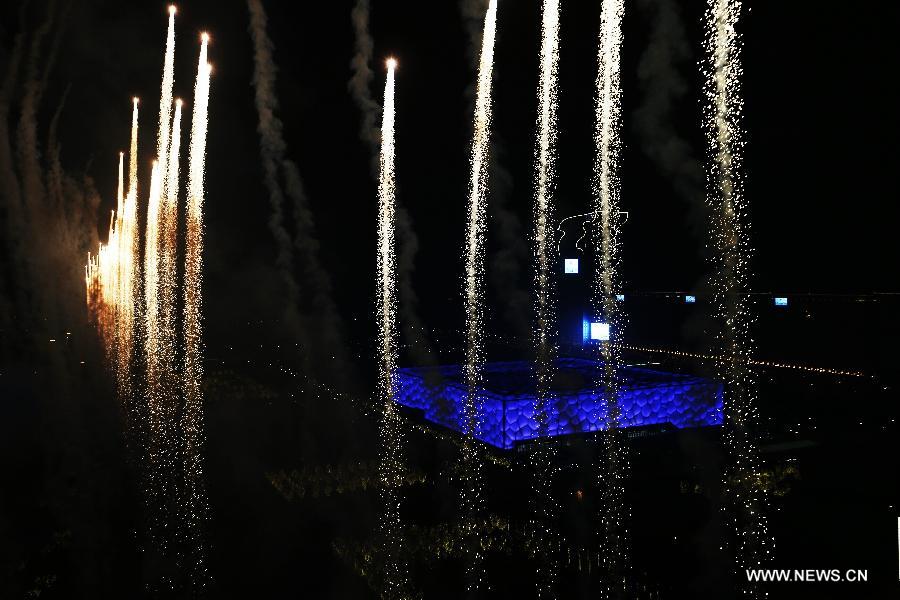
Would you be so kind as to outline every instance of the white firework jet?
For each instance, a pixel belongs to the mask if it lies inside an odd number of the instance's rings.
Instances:
[[[760,460],[753,430],[759,419],[756,403],[757,383],[753,364],[754,344],[751,330],[755,319],[748,294],[751,248],[749,238],[749,220],[745,196],[742,163],[744,145],[740,123],[743,106],[740,81],[742,73],[740,58],[741,39],[736,29],[742,6],[741,0],[710,0],[706,11],[705,124],[710,157],[707,173],[707,203],[710,209],[710,237],[713,265],[713,305],[719,326],[716,366],[719,376],[724,383],[723,414],[724,418],[723,437],[728,459],[723,481],[726,492],[725,516],[734,533],[730,543],[734,553],[734,566],[737,585],[745,597],[763,597],[767,594],[757,586],[747,582],[743,575],[745,569],[758,567],[771,559],[773,543],[768,529],[766,492],[753,484]]]
[[[597,467],[597,482],[600,489],[599,508],[600,529],[598,541],[603,571],[601,597],[613,597],[624,593],[628,575],[629,558],[628,545],[628,523],[630,512],[623,495],[629,469],[626,443],[619,429],[620,417],[619,395],[622,360],[620,345],[626,320],[616,299],[621,287],[619,244],[620,240],[620,184],[619,175],[621,148],[621,60],[623,0],[602,0],[596,88],[595,157],[593,180],[593,235],[595,250],[595,278],[593,284],[592,304],[596,315],[610,325],[610,339],[598,345],[603,368],[600,377],[605,414],[596,416],[607,421],[607,429],[600,437],[601,454]]]
[[[474,120],[474,128],[470,162],[469,200],[464,263],[464,302],[466,318],[466,358],[464,368],[467,390],[464,408],[464,427],[466,438],[462,455],[463,459],[461,501],[464,523],[474,524],[483,509],[483,469],[480,444],[475,438],[481,418],[483,369],[485,240],[488,168],[491,121],[491,95],[497,12],[497,0],[490,0],[485,16],[478,75]],[[475,528],[466,526],[471,533],[467,561],[467,590],[475,594],[483,585],[483,551],[480,546]]]
[[[189,150],[184,273],[184,305],[183,309],[184,367],[183,373],[184,407],[182,422],[186,490],[185,496],[189,550],[192,554],[192,566],[196,581],[202,585],[206,580],[205,551],[202,528],[207,516],[207,504],[203,473],[202,451],[204,444],[202,379],[203,375],[202,316],[203,222],[205,162],[208,122],[208,109],[211,67],[208,62],[208,50],[209,36],[203,32],[194,91],[194,100]]]
[[[407,597],[408,573],[402,554],[403,536],[400,512],[401,490],[405,473],[403,463],[403,434],[394,398],[396,390],[395,378],[398,358],[397,309],[396,284],[397,274],[395,228],[395,84],[396,60],[388,58],[383,104],[383,116],[381,132],[380,172],[378,191],[377,246],[377,290],[376,313],[378,322],[379,374],[378,382],[381,410],[379,427],[381,451],[379,466],[381,512],[379,526],[380,543],[384,557],[384,577],[381,597],[390,599]]]
[[[558,348],[554,279],[554,267],[558,260],[552,237],[555,230],[555,217],[553,203],[557,133],[559,40],[560,22],[560,0],[544,0],[542,10],[542,40],[539,55],[540,75],[537,93],[538,109],[534,183],[535,187],[534,213],[535,297],[536,394],[534,413],[538,428],[538,438],[553,433],[550,417],[552,412],[551,385]],[[558,568],[555,552],[557,545],[554,522],[560,510],[551,490],[556,472],[553,445],[537,442],[531,454],[532,477],[532,533],[538,542],[534,545],[540,555],[537,572],[537,597],[542,598],[554,598],[554,585]]]

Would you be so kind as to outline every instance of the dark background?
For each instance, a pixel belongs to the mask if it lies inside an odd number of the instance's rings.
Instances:
[[[758,337],[762,358],[864,371],[877,376],[859,383],[766,371],[759,400],[777,442],[793,429],[821,444],[801,465],[805,479],[783,503],[776,521],[780,567],[871,568],[882,583],[894,582],[893,521],[896,517],[896,397],[896,296],[856,297],[874,292],[900,292],[894,215],[897,118],[895,8],[884,3],[858,3],[849,8],[806,1],[756,3],[742,15],[747,185],[754,248],[752,290],[791,295],[790,311],[777,311],[760,295]],[[244,2],[180,2],[176,24],[176,93],[191,101],[199,32],[210,31],[213,70],[207,172],[205,289],[207,471],[211,506],[210,561],[219,596],[360,597],[366,584],[330,551],[334,537],[365,539],[374,527],[374,494],[291,504],[275,493],[264,475],[274,469],[340,464],[376,456],[375,428],[354,405],[323,401],[280,369],[297,358],[275,350],[281,307],[267,192],[262,183],[247,12]],[[116,403],[79,294],[68,299],[85,319],[62,354],[75,366],[86,357],[89,367],[58,378],[58,355],[45,351],[13,356],[0,373],[0,468],[4,474],[0,534],[4,573],[17,591],[41,587],[61,597],[154,596],[161,577],[142,545],[140,486],[127,462]],[[622,208],[630,212],[622,247],[630,342],[703,349],[703,297],[695,308],[653,292],[702,290],[707,271],[702,213],[704,144],[700,118],[703,2],[626,1],[622,63],[623,106]],[[420,243],[413,279],[420,311],[438,349],[453,349],[463,322],[460,284],[474,75],[466,29],[457,2],[373,2],[372,27],[376,57],[397,56],[397,201],[409,210]],[[353,47],[349,2],[269,2],[265,3],[278,72],[277,89],[289,158],[297,162],[313,208],[321,255],[364,373],[373,366],[376,185],[370,175],[370,150],[359,138],[359,113],[347,90]],[[103,241],[115,195],[117,153],[127,147],[132,95],[141,96],[141,199],[145,200],[155,136],[166,18],[165,2],[77,2],[70,3],[57,60],[40,111],[40,137],[67,89],[59,130],[64,168],[91,176],[104,201],[96,214],[97,233]],[[529,246],[540,2],[500,0],[494,75],[494,164],[489,210],[489,327],[493,333],[521,333],[522,315],[509,310],[515,290],[530,290]],[[557,209],[560,218],[590,208],[594,86],[600,3],[569,0],[563,4]],[[709,432],[708,446],[679,441],[647,452],[640,496],[645,549],[665,584],[684,592],[716,570],[667,539],[674,533],[697,534],[677,486],[695,475],[693,458],[717,446],[717,432]],[[435,487],[428,498],[407,508],[414,517],[445,518],[450,492]],[[6,2],[0,12],[0,64],[6,64],[20,3]],[[417,441],[428,465],[456,455]],[[525,252],[512,252],[498,232],[518,228]],[[39,26],[47,6],[33,0],[26,14],[29,29]],[[516,277],[496,282],[497,256],[512,261]],[[376,63],[373,96],[381,97],[382,71]],[[695,369],[672,361],[662,369]],[[77,277],[82,268],[80,256],[70,266]]]
[[[895,36],[883,3],[864,3],[844,12],[814,2],[758,3],[742,15],[747,191],[752,219],[754,290],[792,292],[898,292],[897,251],[893,240],[892,187],[896,162],[897,95],[889,75],[897,69]],[[375,2],[371,14],[376,58],[394,55],[400,60],[397,84],[397,201],[408,209],[421,243],[413,277],[425,320],[431,327],[458,328],[462,322],[459,281],[465,212],[472,73],[464,28],[456,3]],[[325,266],[331,274],[343,315],[367,315],[373,298],[375,185],[369,176],[369,150],[358,138],[359,115],[347,90],[353,44],[349,2],[277,3],[267,5],[288,154],[299,165],[314,211]],[[210,335],[219,335],[228,323],[273,311],[266,284],[272,280],[273,243],[265,222],[270,210],[261,177],[252,86],[252,51],[244,2],[192,2],[178,5],[175,92],[190,99],[196,49],[191,40],[203,29],[211,33],[212,84],[208,159],[206,304]],[[86,168],[110,208],[114,200],[116,153],[127,145],[131,95],[142,97],[142,162],[149,172],[157,115],[159,79],[165,32],[164,3],[79,2],[70,17],[53,83],[58,91],[71,84],[61,123],[62,161],[70,169]],[[705,274],[702,233],[693,206],[702,203],[702,185],[686,196],[677,190],[692,178],[662,170],[638,130],[650,89],[673,89],[673,78],[650,68],[651,86],[643,85],[639,73],[657,13],[658,2],[626,2],[622,72],[623,104],[622,209],[630,211],[623,248],[625,289],[637,291],[690,290]],[[496,184],[503,201],[529,234],[540,3],[516,1],[500,4],[494,88],[494,124],[498,162],[511,176],[509,186]],[[568,2],[563,7],[560,83],[558,213],[561,217],[589,209],[599,2]],[[677,5],[687,53],[672,60],[684,88],[675,94],[671,117],[661,121],[685,141],[687,160],[696,174],[704,155],[700,106],[702,1]],[[381,97],[382,71],[376,63],[373,96]],[[519,267],[521,289],[530,285],[527,261]],[[58,95],[52,88],[44,100],[49,111]],[[492,251],[499,244],[489,230]],[[502,297],[488,303],[503,308]]]

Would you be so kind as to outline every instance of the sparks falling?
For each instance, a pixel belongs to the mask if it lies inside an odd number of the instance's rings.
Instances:
[[[593,298],[594,309],[610,326],[611,335],[609,343],[601,343],[600,348],[603,365],[602,383],[611,428],[601,437],[603,454],[597,472],[600,489],[600,546],[605,574],[602,590],[603,597],[612,597],[624,593],[628,564],[627,524],[629,511],[624,501],[624,486],[627,478],[628,462],[626,445],[618,427],[620,412],[618,397],[620,385],[619,372],[622,360],[619,345],[625,320],[615,296],[620,293],[619,262],[620,225],[619,212],[620,181],[618,176],[621,147],[621,85],[620,81],[621,59],[623,0],[603,0],[599,39],[595,135],[596,150],[593,181],[593,200],[594,240],[597,259]]]
[[[378,291],[376,311],[379,329],[378,335],[379,355],[379,392],[383,409],[380,421],[381,454],[379,470],[381,503],[380,532],[381,542],[385,555],[385,570],[382,597],[391,599],[404,597],[408,578],[406,566],[402,563],[402,529],[399,510],[403,473],[403,437],[394,400],[395,388],[395,372],[397,365],[397,329],[395,213],[395,181],[394,168],[395,146],[395,117],[394,96],[396,61],[390,58],[387,62],[387,75],[384,94],[381,139],[378,217],[377,281]]]
[[[124,174],[124,155],[120,155],[116,210],[112,214],[108,243],[101,245],[96,256],[89,255],[85,270],[88,304],[116,370],[131,381],[136,366],[129,363],[135,339],[141,342],[144,389],[129,392],[143,392],[146,412],[134,415],[146,421],[147,432],[146,499],[150,515],[150,536],[157,550],[174,557],[180,568],[186,568],[186,584],[196,589],[206,584],[205,550],[200,533],[206,510],[201,453],[203,442],[202,409],[202,273],[204,178],[211,66],[208,62],[208,35],[202,34],[190,133],[184,267],[184,307],[178,307],[178,241],[182,100],[173,100],[174,62],[174,6],[170,8],[161,90],[157,158],[153,163],[147,201],[147,217],[143,250],[143,274],[139,267],[140,243],[137,224],[138,180],[138,100],[134,99],[127,189]],[[183,339],[178,336],[178,311],[183,310]],[[175,358],[184,350],[183,366]],[[134,336],[139,327],[143,336]]]
[[[740,58],[741,40],[736,28],[742,4],[740,0],[710,0],[706,13],[705,122],[710,159],[707,175],[707,203],[711,210],[710,236],[714,263],[714,308],[720,326],[717,353],[725,359],[717,363],[720,378],[724,383],[724,440],[730,461],[724,475],[726,517],[733,529],[735,572],[743,592],[754,597],[765,596],[764,591],[748,584],[741,576],[746,568],[757,568],[771,558],[771,541],[767,524],[765,491],[746,483],[747,474],[758,471],[759,462],[753,429],[758,420],[756,405],[756,379],[752,366],[753,344],[751,329],[754,319],[747,293],[751,248],[749,242],[749,224],[743,190],[741,115],[743,105],[740,86],[741,67]]]
[[[205,557],[201,540],[202,526],[207,510],[206,496],[203,480],[203,467],[201,451],[203,446],[203,400],[201,386],[203,376],[202,353],[202,273],[204,184],[211,66],[207,63],[209,35],[201,35],[201,47],[194,93],[194,102],[189,151],[184,280],[184,362],[183,383],[185,402],[183,420],[188,534],[193,556],[193,564],[201,578],[205,581]]]
[[[553,376],[553,362],[557,352],[555,301],[553,282],[553,268],[557,259],[550,237],[554,229],[553,193],[554,189],[557,130],[559,39],[560,0],[544,0],[542,12],[542,42],[540,52],[540,78],[537,96],[539,103],[535,168],[535,329],[537,390],[534,412],[541,436],[546,436],[550,431],[548,404],[551,400],[550,386]],[[557,546],[552,538],[555,527],[550,526],[558,511],[552,490],[555,473],[552,445],[538,444],[531,457],[534,474],[532,480],[533,524],[534,534],[540,542],[535,545],[543,551]],[[558,569],[552,552],[546,552],[538,566],[537,593],[538,598],[554,597],[553,585]]]
[[[481,451],[473,436],[481,419],[481,389],[484,360],[483,340],[484,300],[484,258],[486,203],[491,115],[491,94],[497,10],[497,0],[490,0],[485,16],[479,67],[474,122],[474,130],[470,163],[469,201],[466,237],[464,299],[466,319],[466,356],[465,373],[468,391],[464,408],[465,414],[467,441],[463,448],[462,510],[465,520],[472,523],[483,508]],[[471,594],[480,589],[483,581],[483,551],[473,535],[467,567],[467,588]]]

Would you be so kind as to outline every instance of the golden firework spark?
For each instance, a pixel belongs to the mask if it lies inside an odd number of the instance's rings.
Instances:
[[[202,526],[207,510],[206,496],[203,481],[203,466],[201,452],[203,445],[203,402],[201,386],[203,376],[202,353],[202,279],[203,219],[205,155],[208,123],[208,105],[211,69],[207,61],[209,35],[205,33],[201,35],[201,46],[194,92],[194,103],[190,137],[188,176],[188,187],[184,284],[184,348],[185,352],[183,380],[185,403],[183,421],[188,529],[193,553],[195,573],[205,579],[205,555],[201,541]]]
[[[108,241],[93,255],[89,253],[85,270],[86,298],[120,382],[118,388],[121,398],[131,397],[133,343],[139,339],[142,347],[149,438],[146,497],[151,515],[151,537],[161,552],[168,553],[172,544],[182,545],[175,557],[189,557],[193,585],[205,584],[205,552],[198,534],[206,505],[200,454],[202,446],[202,352],[201,335],[204,172],[211,68],[207,60],[209,36],[202,33],[190,137],[185,265],[184,344],[185,356],[182,374],[178,371],[177,293],[179,161],[183,101],[173,99],[174,63],[174,6],[170,6],[161,91],[157,151],[149,186],[142,270],[139,266],[140,246],[138,222],[138,99],[134,97],[127,185],[125,179],[124,154],[120,154],[116,208],[111,214]],[[139,322],[144,336],[136,337]]]
[[[724,382],[723,413],[724,418],[723,437],[729,460],[723,479],[727,497],[724,507],[733,530],[735,569],[739,588],[746,596],[763,597],[766,593],[740,576],[748,568],[755,568],[772,559],[772,541],[768,529],[766,492],[758,487],[735,484],[742,479],[733,477],[732,473],[755,472],[760,468],[754,428],[758,420],[756,401],[757,383],[753,363],[754,346],[751,330],[754,318],[746,291],[750,274],[749,220],[743,190],[741,113],[743,105],[740,86],[741,67],[740,58],[741,40],[736,28],[742,5],[741,0],[709,0],[706,14],[705,121],[708,145],[711,158],[707,175],[707,203],[711,210],[710,234],[714,265],[714,289],[713,304],[720,327],[716,354],[723,359],[716,362],[719,376]]]

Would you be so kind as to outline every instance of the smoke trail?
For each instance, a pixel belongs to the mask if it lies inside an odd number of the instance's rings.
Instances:
[[[301,327],[297,307],[299,303],[299,289],[293,275],[293,254],[290,233],[285,229],[283,207],[285,200],[279,181],[279,167],[286,149],[281,134],[282,124],[276,113],[278,105],[274,87],[276,69],[272,55],[273,45],[266,32],[267,18],[260,0],[248,0],[247,4],[250,14],[250,32],[254,45],[254,68],[253,83],[255,90],[255,102],[259,120],[257,129],[260,139],[260,154],[264,175],[264,182],[268,190],[272,212],[268,224],[276,243],[276,265],[280,273],[284,288],[286,305],[284,319],[292,334],[301,336],[302,346],[308,349],[309,341]]]
[[[281,134],[282,124],[276,114],[278,104],[274,89],[276,69],[272,55],[273,45],[266,32],[267,18],[260,0],[247,0],[250,17],[249,29],[254,45],[254,79],[256,108],[259,116],[260,155],[272,210],[269,226],[276,241],[277,252],[276,263],[285,287],[287,305],[284,317],[291,332],[300,338],[308,359],[318,358],[320,371],[343,377],[349,365],[342,337],[343,326],[332,298],[330,279],[319,261],[319,247],[312,216],[297,165],[285,158],[286,146]],[[285,192],[293,203],[294,236],[293,243],[284,221]],[[303,296],[293,274],[295,249],[299,257],[299,267],[307,291]],[[301,315],[297,307],[302,303],[308,305],[310,313]],[[311,352],[313,339],[319,348],[315,355]]]
[[[399,313],[404,339],[411,355],[418,363],[429,365],[435,364],[432,347],[426,333],[425,326],[418,313],[418,299],[412,280],[419,243],[410,215],[404,207],[395,203],[395,224],[398,241],[398,253]],[[358,0],[351,13],[355,37],[355,53],[351,63],[352,74],[348,87],[361,114],[360,139],[369,146],[372,158],[372,172],[376,179],[379,175],[380,132],[375,125],[380,107],[372,96],[370,87],[373,77],[371,66],[374,44],[369,30],[370,0]]]
[[[325,362],[318,365],[321,373],[337,377],[346,377],[350,367],[343,335],[343,325],[332,297],[332,286],[330,278],[319,260],[320,243],[317,238],[313,217],[297,166],[293,161],[285,159],[282,164],[286,192],[292,202],[295,231],[293,246],[299,258],[300,275],[306,286],[301,299],[308,307],[302,317],[304,328],[314,332],[321,358],[326,358]]]
[[[202,528],[208,512],[203,476],[202,449],[204,444],[203,429],[203,400],[201,387],[203,376],[202,349],[202,282],[204,175],[208,120],[208,106],[210,86],[210,66],[207,61],[209,36],[203,33],[194,92],[194,103],[190,137],[184,283],[184,363],[183,384],[185,395],[183,422],[187,521],[187,534],[192,554],[191,566],[198,584],[202,585],[206,582],[205,548],[202,542]]]
[[[482,399],[481,394],[484,360],[484,262],[485,222],[491,115],[491,92],[497,8],[496,0],[491,0],[485,15],[475,108],[473,124],[474,128],[470,164],[469,198],[466,237],[464,287],[464,300],[466,319],[466,355],[465,372],[467,391],[464,409],[466,440],[463,450],[462,510],[467,523],[473,523],[483,510],[483,482],[481,450],[474,436],[481,420]],[[470,542],[472,550],[467,566],[467,590],[476,594],[483,584],[483,551],[474,535]]]
[[[44,209],[44,191],[37,140],[37,114],[41,92],[38,75],[43,40],[52,28],[54,17],[53,6],[49,6],[47,15],[32,37],[25,68],[17,134],[17,149],[20,175],[19,184],[23,205],[15,207],[11,213],[16,239],[37,239],[46,220]],[[19,308],[26,309],[25,317],[33,322],[49,315],[48,299],[36,291],[44,272],[45,254],[38,252],[32,252],[20,245],[14,257]]]
[[[688,220],[692,233],[705,241],[707,219],[707,211],[704,201],[704,172],[701,159],[696,156],[690,142],[680,135],[674,126],[676,105],[685,98],[691,86],[682,73],[681,66],[689,64],[693,55],[676,0],[639,0],[638,7],[649,13],[652,25],[649,41],[640,59],[638,70],[641,103],[634,112],[633,126],[644,152],[673,185],[675,190],[688,204],[689,211]]]
[[[624,501],[624,487],[629,469],[626,444],[619,428],[620,411],[619,402],[621,355],[619,345],[622,341],[625,319],[616,300],[616,294],[620,293],[619,253],[620,233],[619,210],[620,184],[618,176],[621,147],[621,86],[620,82],[623,0],[603,0],[599,39],[595,135],[596,152],[593,179],[594,240],[597,260],[593,294],[594,308],[610,326],[610,341],[599,346],[602,359],[602,383],[608,430],[601,438],[602,457],[597,480],[601,489],[600,508],[600,546],[606,571],[602,591],[604,598],[624,595],[628,564],[627,522],[630,511]]]
[[[379,389],[383,409],[379,427],[381,450],[379,469],[381,505],[380,536],[385,555],[385,577],[382,597],[391,599],[404,597],[408,582],[407,570],[401,559],[402,541],[402,529],[399,512],[400,490],[405,471],[403,464],[403,436],[394,396],[396,388],[395,373],[397,365],[396,296],[395,284],[397,275],[395,252],[395,189],[394,168],[395,146],[394,123],[395,119],[394,96],[396,61],[390,59],[387,64],[388,71],[385,86],[381,139],[378,223],[377,281],[378,293],[376,311],[379,328]]]
[[[372,96],[370,88],[373,78],[373,72],[370,65],[373,57],[374,45],[369,29],[370,7],[370,0],[357,0],[351,14],[355,38],[355,53],[351,61],[352,76],[348,83],[348,87],[354,100],[361,112],[360,139],[371,148],[373,156],[372,170],[377,175],[380,168],[378,154],[381,141],[381,133],[377,126],[377,115],[380,108]]]
[[[751,329],[754,318],[747,293],[750,270],[749,222],[743,187],[743,143],[740,122],[742,107],[741,88],[740,37],[736,29],[742,5],[741,0],[710,0],[706,11],[705,122],[710,155],[707,177],[707,201],[711,211],[710,234],[714,265],[714,305],[720,328],[718,338],[718,355],[726,358],[718,363],[719,375],[724,382],[724,440],[729,463],[724,475],[725,507],[734,528],[735,573],[739,590],[750,597],[764,597],[766,592],[742,578],[745,569],[758,567],[771,558],[771,540],[768,530],[765,491],[751,483],[760,463],[753,430],[759,420],[756,405],[757,381],[750,363],[754,349]]]
[[[540,76],[537,96],[539,105],[535,157],[535,229],[534,233],[535,273],[535,332],[537,391],[534,407],[535,420],[538,426],[537,437],[545,437],[550,434],[549,409],[554,360],[557,354],[555,295],[553,269],[557,262],[553,235],[555,224],[553,202],[557,132],[557,96],[559,52],[560,0],[544,0],[542,8],[542,42],[540,52]],[[531,463],[534,474],[532,482],[534,528],[543,560],[539,564],[537,576],[537,597],[542,598],[555,598],[554,585],[558,569],[552,548],[556,547],[553,522],[557,516],[558,506],[553,498],[552,485],[556,474],[554,450],[551,445],[539,444],[532,452]]]

